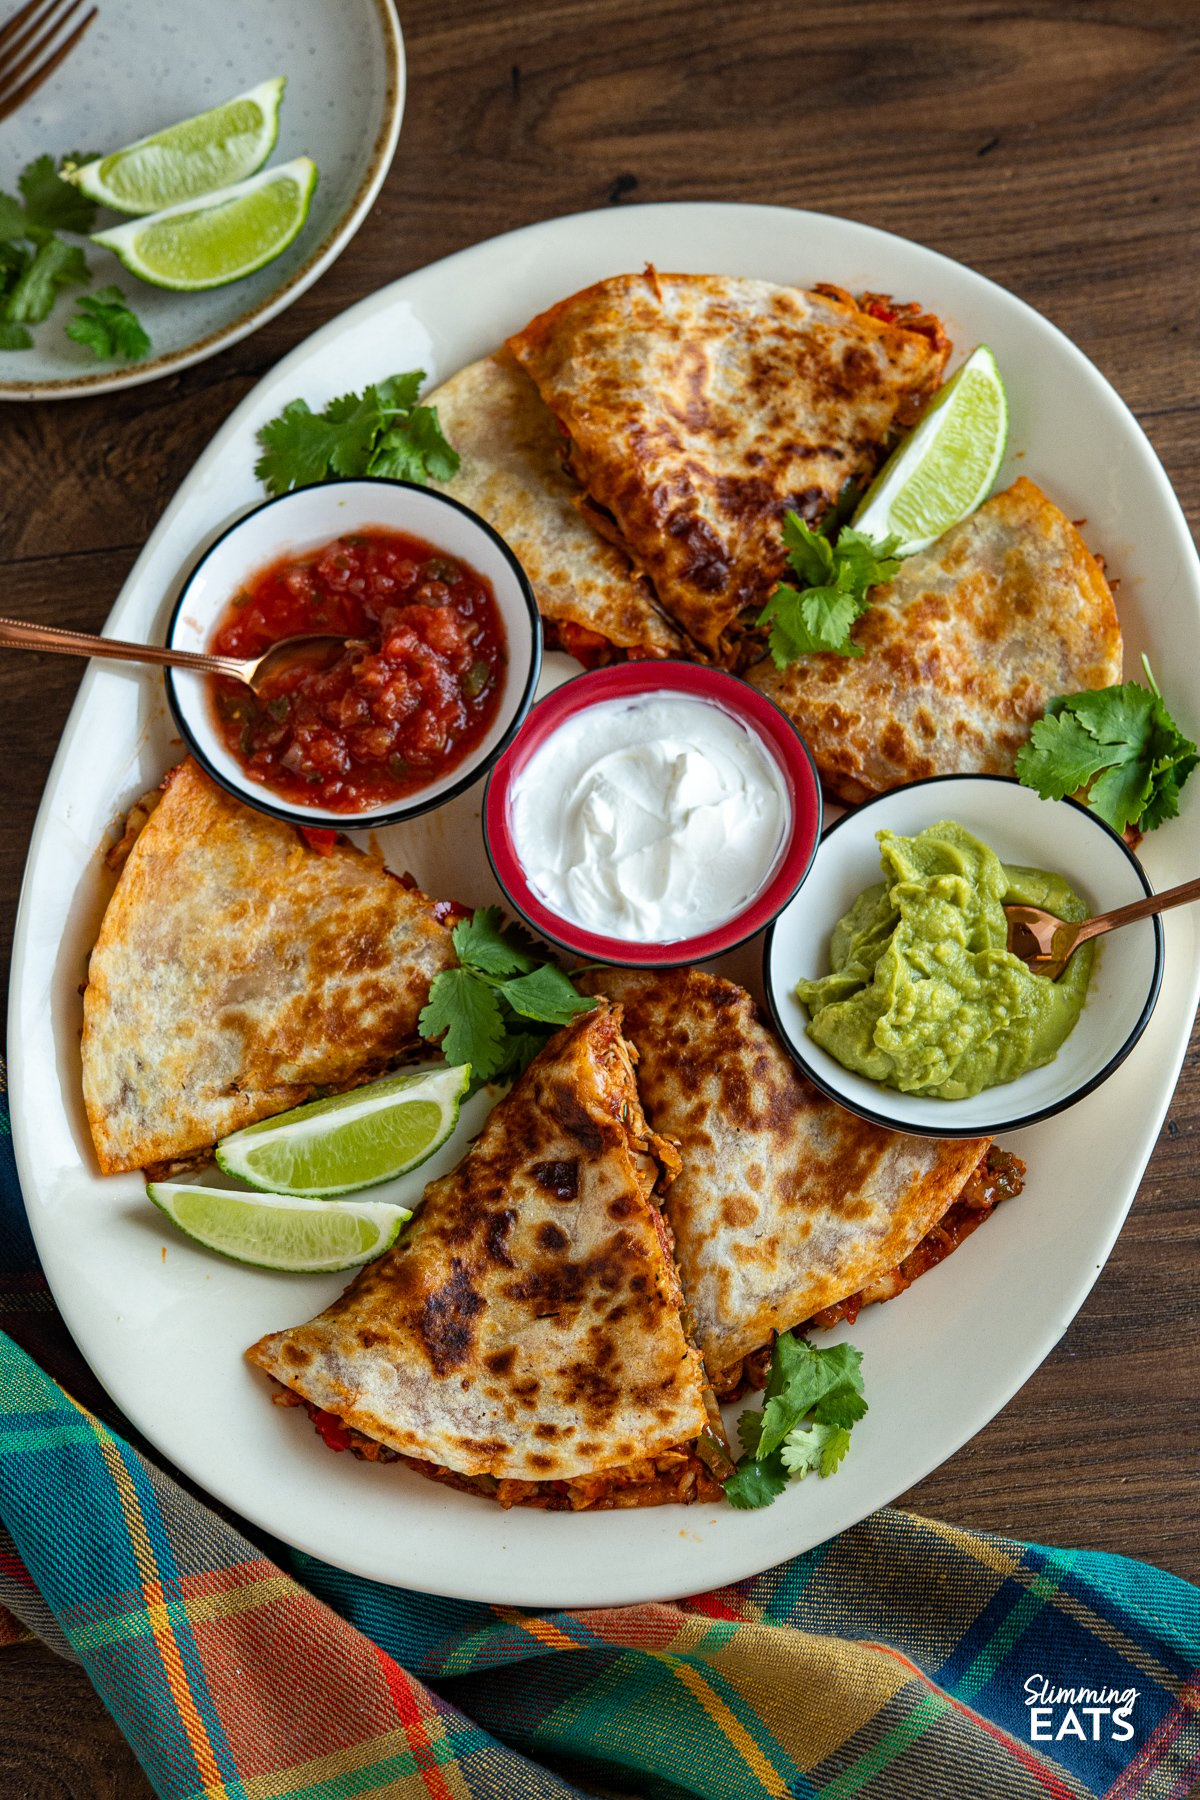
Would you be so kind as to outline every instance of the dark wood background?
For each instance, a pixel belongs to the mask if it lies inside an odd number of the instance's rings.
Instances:
[[[0,411],[1,611],[36,620],[98,630],[145,537],[210,436],[257,379],[312,330],[385,282],[480,239],[546,217],[632,201],[699,199],[777,203],[843,214],[915,238],[999,280],[1059,324],[1106,373],[1145,426],[1193,524],[1200,516],[1200,360],[1196,227],[1200,156],[1200,9],[1195,0],[814,0],[788,5],[682,0],[406,0],[409,100],[397,157],[372,215],[334,267],[286,313],[251,338],[183,375],[105,398]],[[1200,1379],[1196,1146],[1200,1128],[1200,1050],[1194,1040],[1160,1140],[1125,1230],[1089,1301],[1044,1366],[996,1420],[902,1503],[965,1526],[1137,1555],[1200,1582],[1200,1480],[1194,1415]],[[150,1792],[83,1678],[33,1645],[0,1653],[0,1791],[14,1800],[100,1795],[129,1800]],[[0,738],[5,798],[0,821],[0,964],[5,970],[22,865],[42,785],[79,678],[73,662],[8,653],[0,659]]]

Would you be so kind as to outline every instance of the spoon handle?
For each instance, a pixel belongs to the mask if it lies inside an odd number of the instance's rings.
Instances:
[[[1200,899],[1200,877],[1085,921],[1079,928],[1075,938],[1075,945],[1124,925]]]
[[[151,645],[138,644],[67,630],[0,618],[0,645],[49,653],[101,658],[188,669],[204,672],[230,675],[245,680],[245,666],[236,659]]]

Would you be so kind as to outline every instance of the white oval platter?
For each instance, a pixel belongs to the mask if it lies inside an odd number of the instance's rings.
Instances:
[[[394,1468],[331,1455],[300,1413],[275,1408],[241,1351],[261,1334],[311,1316],[340,1291],[340,1278],[282,1278],[226,1263],[164,1232],[136,1176],[98,1177],[79,1091],[80,981],[112,883],[102,859],[116,819],[178,756],[157,675],[96,664],[86,673],[46,787],[31,848],[16,937],[9,1030],[13,1127],[20,1174],[39,1253],[69,1328],[108,1392],[150,1442],[220,1500],[292,1545],[370,1578],[469,1598],[541,1606],[627,1603],[703,1590],[769,1566],[836,1533],[919,1480],[994,1416],[1058,1340],[1101,1270],[1134,1195],[1179,1073],[1200,986],[1196,912],[1168,914],[1165,989],[1145,1038],[1108,1085],[1065,1115],[1008,1140],[1029,1163],[1028,1189],[897,1302],[867,1310],[855,1325],[871,1407],[837,1476],[795,1484],[769,1509],[750,1514],[719,1505],[573,1515],[500,1508]],[[644,264],[803,283],[823,280],[917,299],[943,316],[960,355],[982,340],[994,349],[1008,385],[1013,429],[1001,484],[1022,472],[1047,487],[1117,574],[1129,672],[1148,650],[1179,721],[1194,734],[1200,719],[1200,570],[1180,508],[1140,427],[1102,376],[1052,325],[996,285],[927,249],[846,220],[773,208],[680,203],[561,218],[485,243],[402,279],[332,321],[275,368],[230,417],[170,504],[126,583],[107,625],[113,636],[159,638],[191,561],[262,493],[253,475],[256,430],[297,395],[316,405],[384,374],[421,366],[435,382],[494,347],[542,308],[595,279]],[[481,904],[497,898],[481,846],[478,787],[445,809],[380,835],[389,858],[431,892]],[[1187,792],[1183,817],[1146,842],[1144,864],[1157,887],[1192,875],[1200,780]],[[757,988],[758,943],[725,964]],[[418,1183],[457,1155],[461,1138],[418,1174]],[[478,1129],[480,1099],[462,1129]],[[574,666],[554,656],[559,680]]]

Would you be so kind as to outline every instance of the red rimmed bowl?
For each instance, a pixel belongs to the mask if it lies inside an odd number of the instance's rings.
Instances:
[[[535,705],[511,746],[495,765],[487,781],[483,818],[485,846],[495,877],[513,908],[539,936],[592,961],[624,965],[664,967],[705,960],[730,950],[767,927],[798,890],[811,865],[821,833],[822,801],[816,770],[804,740],[775,704],[732,674],[699,665],[667,661],[637,661],[585,673],[567,681]],[[517,848],[512,824],[513,792],[529,763],[566,723],[591,706],[659,697],[689,698],[715,707],[745,729],[779,773],[788,804],[788,818],[780,847],[762,885],[734,915],[701,934],[655,942],[605,935],[563,916],[531,885]]]

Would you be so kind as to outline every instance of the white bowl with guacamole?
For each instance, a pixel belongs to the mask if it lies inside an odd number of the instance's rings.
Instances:
[[[914,783],[846,813],[826,830],[806,883],[769,932],[764,955],[765,986],[777,1025],[794,1058],[817,1086],[861,1116],[894,1128],[927,1135],[984,1136],[1047,1118],[1091,1092],[1126,1059],[1149,1021],[1163,976],[1163,933],[1158,919],[1127,928],[1078,951],[1058,984],[1030,972],[1005,950],[1004,901],[1034,903],[1072,921],[1132,901],[1152,891],[1134,854],[1097,816],[1071,801],[1048,802],[1008,778],[961,776]]]

